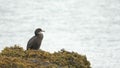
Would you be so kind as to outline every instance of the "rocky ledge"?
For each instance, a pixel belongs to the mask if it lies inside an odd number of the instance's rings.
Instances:
[[[90,63],[87,59],[85,55],[81,55],[75,52],[69,52],[63,49],[57,52],[51,53],[41,50],[25,50],[21,47],[16,45],[15,46],[9,47],[4,48],[1,52],[0,55],[0,68],[92,68],[90,67]]]

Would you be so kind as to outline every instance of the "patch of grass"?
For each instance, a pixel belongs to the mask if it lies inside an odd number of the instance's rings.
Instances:
[[[91,68],[90,66],[90,62],[87,60],[86,56],[78,54],[79,53],[73,52],[69,52],[63,49],[57,52],[51,53],[41,50],[24,50],[23,48],[16,45],[12,47],[8,47],[4,48],[0,54],[0,68]]]

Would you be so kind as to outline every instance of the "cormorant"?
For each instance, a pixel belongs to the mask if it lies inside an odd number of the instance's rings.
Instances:
[[[42,40],[43,40],[43,36],[42,32],[46,32],[41,29],[42,28],[37,28],[35,31],[35,36],[34,36],[28,41],[27,46],[27,50],[30,49],[34,50],[38,50],[40,48]]]

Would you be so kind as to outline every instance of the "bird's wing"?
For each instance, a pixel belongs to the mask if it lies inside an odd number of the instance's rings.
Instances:
[[[34,35],[28,42],[27,45],[27,49],[31,47],[34,43],[36,38]]]

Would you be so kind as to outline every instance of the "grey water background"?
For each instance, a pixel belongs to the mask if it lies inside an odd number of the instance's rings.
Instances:
[[[7,46],[14,46],[12,45],[17,44],[19,45],[25,49],[28,41],[34,34],[34,30],[39,27],[40,27],[46,31],[44,34],[44,39],[42,43],[41,49],[44,50],[52,52],[57,51],[63,48],[69,51],[74,51],[87,56],[88,59],[91,63],[92,68],[119,68],[120,62],[120,0],[0,0],[0,50]]]

